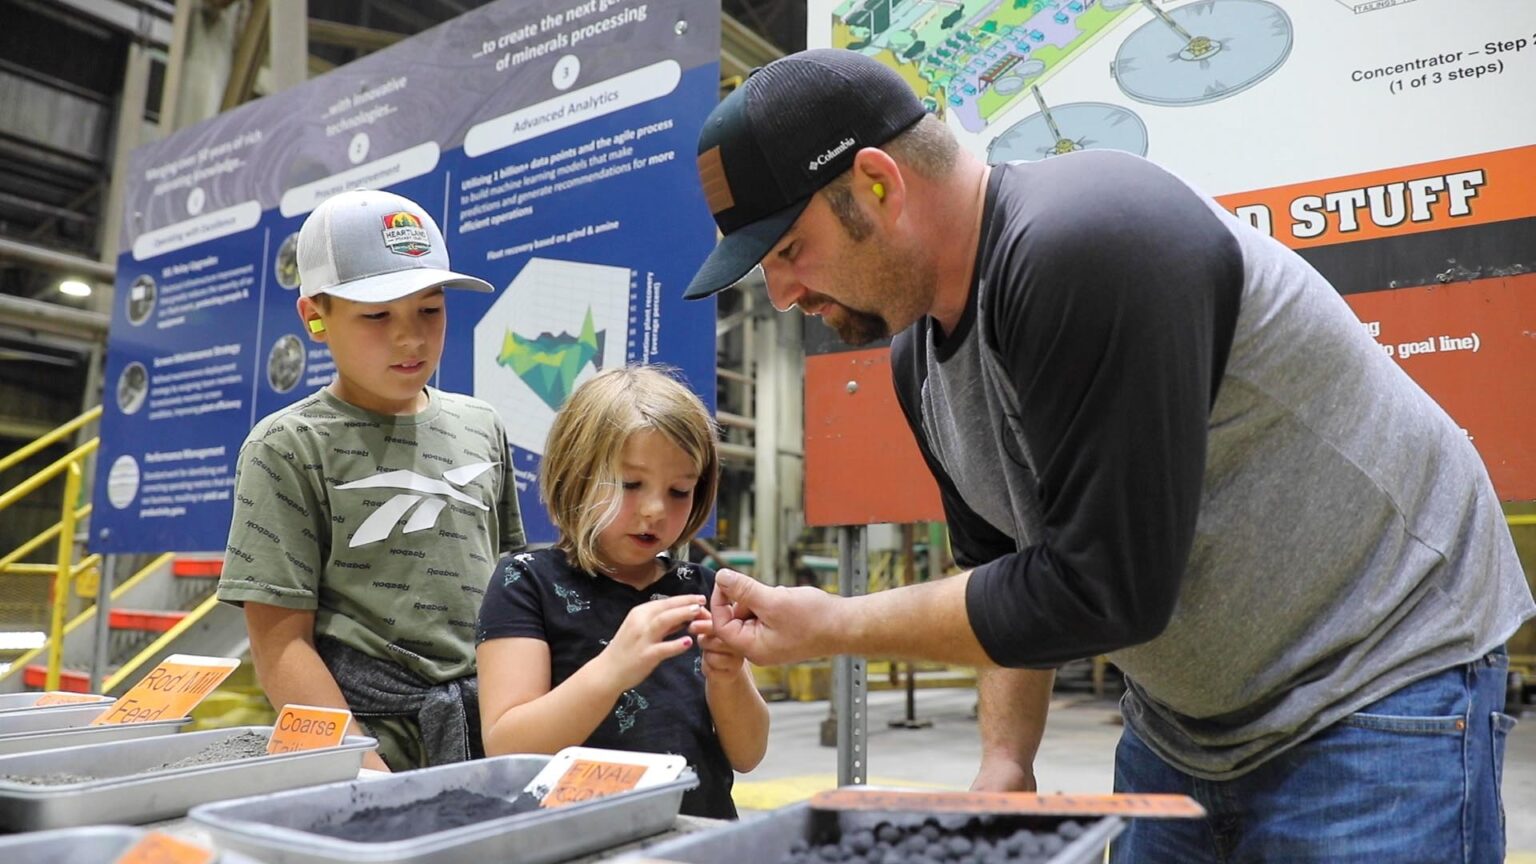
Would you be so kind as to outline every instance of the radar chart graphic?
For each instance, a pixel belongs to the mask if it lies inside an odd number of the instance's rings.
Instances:
[[[474,395],[496,407],[506,427],[511,445],[542,454],[554,414],[577,386],[599,370],[624,363],[628,345],[631,272],[628,268],[537,258],[532,258],[474,329]]]

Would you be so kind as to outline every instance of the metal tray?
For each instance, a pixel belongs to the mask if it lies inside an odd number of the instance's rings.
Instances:
[[[640,852],[622,856],[617,860],[655,859],[682,864],[775,864],[787,857],[794,841],[835,836],[900,818],[921,820],[921,814],[814,810],[807,802],[785,807],[760,818],[734,823],[720,829],[695,833],[652,846]],[[1085,832],[1050,859],[1050,864],[1097,864],[1102,861],[1109,842],[1124,829],[1125,823],[1119,817],[1108,816],[1089,824]],[[1069,818],[1065,816],[1017,816],[1018,825],[1033,830],[1052,829]]]
[[[98,864],[113,861],[148,832],[142,829],[120,826],[96,826],[91,827],[29,833],[11,838],[0,838],[0,860],[12,864]],[[223,852],[214,860],[220,864],[258,864],[249,858],[234,852]]]
[[[23,692],[7,693],[0,694],[0,717],[18,711],[41,710],[54,710],[82,705],[97,706],[103,709],[111,705],[114,700],[110,698],[103,698],[96,702],[85,703],[81,702],[65,703],[38,708],[35,703],[44,696],[55,695],[78,697],[94,694],[80,694],[62,691],[27,691]]]
[[[113,704],[111,699],[92,703],[68,703],[34,708],[34,703],[47,693],[31,692],[0,694],[0,735],[80,727],[88,724]]]
[[[115,776],[80,783],[38,786],[0,780],[0,830],[33,830],[108,823],[142,823],[180,816],[194,805],[212,800],[254,795],[357,776],[365,752],[377,745],[375,739],[349,735],[339,747],[274,755],[133,775],[138,771],[195,754],[211,744],[247,730],[270,735],[271,726],[247,726],[33,753],[0,758],[0,776],[62,772],[90,776],[108,765]]]
[[[519,864],[552,864],[666,831],[675,822],[684,792],[698,784],[692,773],[668,783],[556,809],[522,813],[399,841],[366,843],[319,835],[303,829],[340,820],[364,808],[401,806],[458,788],[513,800],[551,758],[543,755],[513,755],[434,767],[376,779],[348,782],[250,799],[193,807],[189,819],[208,830],[220,847],[240,851],[272,864],[318,864],[322,862],[367,862],[371,864],[480,864],[487,861],[515,861]]]
[[[38,751],[147,738],[170,734],[191,721],[188,717],[172,720],[159,720],[140,723],[93,726],[84,725],[72,728],[0,734],[0,756],[30,753]]]

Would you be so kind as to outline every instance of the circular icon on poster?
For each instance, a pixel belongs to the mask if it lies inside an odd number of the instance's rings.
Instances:
[[[199,215],[203,210],[206,203],[206,195],[204,191],[201,187],[195,187],[188,193],[186,204],[186,208],[189,215],[194,216]]]
[[[145,274],[136,278],[127,292],[126,307],[126,314],[130,323],[137,326],[142,324],[147,320],[155,305],[156,293],[156,285],[151,275]]]
[[[149,387],[149,375],[146,368],[142,363],[136,361],[128,364],[121,373],[117,384],[116,399],[120,411],[125,414],[134,414],[143,406]]]
[[[126,509],[136,498],[140,482],[140,470],[137,462],[130,455],[122,455],[112,464],[107,481],[107,492],[109,501],[116,509]]]
[[[565,90],[573,86],[579,76],[580,68],[580,62],[578,57],[570,53],[561,57],[554,66],[552,77],[553,84],[559,90]]]
[[[370,149],[370,138],[366,132],[359,132],[350,139],[348,150],[348,157],[353,164],[360,164],[367,156]]]
[[[285,289],[294,289],[298,287],[300,280],[300,275],[296,258],[296,253],[298,238],[298,232],[293,232],[287,236],[279,246],[274,263],[274,273],[276,281]]]
[[[305,352],[303,344],[297,336],[289,334],[278,338],[270,350],[267,362],[267,375],[270,386],[277,392],[285,393],[293,389],[302,376],[305,365]]]

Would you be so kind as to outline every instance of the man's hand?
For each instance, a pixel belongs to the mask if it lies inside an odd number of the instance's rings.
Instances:
[[[1000,792],[1035,792],[1037,788],[1035,776],[1031,770],[1010,759],[984,757],[978,772],[970,787],[971,791]]]
[[[721,678],[743,673],[746,667],[744,655],[733,649],[721,639],[713,635],[713,620],[708,617],[702,617],[690,623],[690,632],[697,638],[702,657],[702,670],[707,678]]]
[[[691,626],[690,632],[711,634],[722,642],[727,650],[742,655],[757,665],[784,664],[835,653],[836,648],[826,636],[835,632],[838,599],[817,588],[768,587],[742,574],[729,570],[721,570],[717,574],[710,606],[712,621],[707,625],[701,621]]]

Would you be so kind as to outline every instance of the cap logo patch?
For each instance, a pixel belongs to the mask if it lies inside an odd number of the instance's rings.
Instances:
[[[734,206],[734,197],[724,170],[720,147],[716,145],[698,156],[698,166],[705,198],[712,214],[717,214]]]
[[[393,253],[411,257],[419,257],[432,251],[429,233],[422,227],[421,219],[407,211],[398,211],[382,216],[384,228],[382,234],[385,246]]]
[[[855,140],[852,136],[842,138],[838,143],[811,160],[807,166],[807,171],[813,173],[824,167],[855,145]]]

